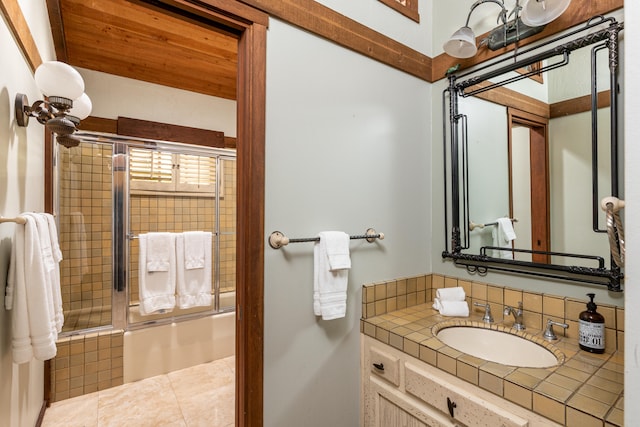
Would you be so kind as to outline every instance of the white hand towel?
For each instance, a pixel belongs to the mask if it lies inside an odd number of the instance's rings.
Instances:
[[[511,219],[507,218],[497,218],[497,226],[494,230],[494,246],[503,247],[508,250],[499,250],[498,253],[499,258],[508,259],[513,259],[513,253],[511,250],[512,246],[511,243],[516,237]]]
[[[31,215],[23,214],[26,220],[26,224],[16,226],[13,244],[15,248],[11,273],[9,279],[13,285],[12,323],[12,354],[14,362],[18,364],[29,362],[33,358],[43,361],[55,357],[57,350],[49,312],[50,306],[47,300],[47,294],[44,261],[36,221]]]
[[[327,242],[335,242],[330,238],[326,238],[326,234],[320,232],[320,241],[314,245],[314,314],[322,316],[323,320],[330,320],[344,317],[346,314],[346,308],[348,277],[348,268],[336,269],[331,269],[327,248]],[[342,254],[344,257],[345,248],[335,250],[333,254]],[[340,261],[336,260],[336,265],[345,265],[344,258]],[[348,255],[348,240],[346,240],[347,250]]]
[[[434,301],[433,307],[439,311],[441,315],[445,316],[468,317],[469,315],[469,309],[468,305],[466,301],[461,301],[439,300],[437,297]]]
[[[172,311],[175,305],[176,275],[176,242],[175,235],[170,233],[163,233],[162,239],[158,239],[156,243],[162,242],[164,246],[164,251],[168,257],[168,267],[166,271],[149,271],[147,258],[149,242],[148,238],[152,233],[139,235],[139,275],[138,273],[140,302],[139,310],[141,315],[148,315],[160,311]]]
[[[454,301],[465,301],[466,295],[463,287],[459,287],[445,288],[440,288],[436,290],[436,298],[443,301],[445,300]]]
[[[194,232],[186,232],[176,236],[177,268],[177,283],[176,287],[177,299],[177,303],[180,308],[188,308],[200,306],[210,306],[212,301],[212,233],[208,232],[196,232],[200,234],[192,239]],[[195,240],[198,245],[202,245],[202,268],[187,268],[187,254],[190,252],[188,248],[188,242]]]
[[[44,215],[47,220],[50,236],[53,259],[54,263],[54,270],[52,273],[52,286],[54,302],[54,312],[56,323],[56,331],[61,333],[64,322],[64,313],[61,292],[60,268],[59,264],[63,257],[59,244],[58,235],[55,219],[52,214],[45,213]]]
[[[326,249],[326,253],[329,261],[329,269],[332,271],[345,269],[349,269],[351,265],[349,247],[350,238],[349,235],[343,232],[335,231],[329,231],[325,232],[320,232],[319,236]]]
[[[170,263],[173,258],[175,262],[175,235],[167,232],[154,232],[147,234],[146,245],[146,267],[148,272],[167,272],[170,268]]]
[[[194,231],[192,232],[184,232],[183,235],[184,246],[183,251],[184,268],[188,270],[204,268],[206,264],[205,257],[205,252],[209,247],[209,254],[211,251],[211,238],[212,234],[199,231]],[[177,265],[181,266],[182,264],[179,260]]]

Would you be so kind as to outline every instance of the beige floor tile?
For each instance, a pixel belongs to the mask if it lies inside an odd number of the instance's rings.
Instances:
[[[46,412],[42,427],[120,427],[125,426],[148,427],[233,427],[235,419],[235,356],[226,358],[163,375],[54,403]]]
[[[86,395],[60,401],[54,403],[47,409],[41,427],[94,427],[98,426],[98,392]]]
[[[168,376],[162,375],[127,384],[120,387],[109,389],[99,393],[98,412],[99,426],[117,426],[130,425],[141,426],[180,425],[179,421],[184,421],[176,396],[173,392]]]

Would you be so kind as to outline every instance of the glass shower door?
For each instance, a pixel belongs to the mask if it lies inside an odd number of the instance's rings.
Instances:
[[[56,152],[56,171],[55,178],[57,182],[56,213],[58,222],[60,246],[63,254],[63,259],[60,264],[61,288],[65,320],[62,334],[82,330],[110,327],[112,323],[112,243],[113,239],[112,222],[112,144],[81,142],[78,146],[70,148],[59,146]]]

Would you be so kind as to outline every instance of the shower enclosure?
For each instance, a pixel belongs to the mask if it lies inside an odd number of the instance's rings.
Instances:
[[[61,286],[65,319],[62,336],[111,329],[132,330],[150,325],[176,322],[235,310],[236,179],[236,152],[232,150],[95,133],[78,133],[79,145],[68,148],[58,144],[54,156],[54,201],[63,258],[61,265]],[[186,309],[175,308],[171,311],[144,316],[139,313],[138,265],[139,235],[150,232],[183,232],[188,231],[212,231],[212,302],[211,306]]]

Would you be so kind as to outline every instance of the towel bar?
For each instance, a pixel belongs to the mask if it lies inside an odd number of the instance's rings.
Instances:
[[[19,224],[26,224],[26,219],[23,217],[6,218],[1,216],[0,217],[0,223],[4,223],[11,222]]]
[[[291,239],[287,237],[280,231],[273,231],[269,237],[269,245],[274,249],[278,249],[291,243],[308,242],[315,242],[320,240],[319,237]],[[374,242],[377,239],[384,240],[384,233],[378,233],[374,228],[370,228],[362,235],[358,235],[348,236],[352,239],[366,239],[370,243]]]
[[[472,231],[476,228],[483,228],[489,226],[494,226],[498,224],[496,220],[496,222],[487,223],[483,224],[477,224],[472,221],[469,221],[469,230]],[[511,219],[512,223],[518,222],[519,221],[515,218]]]

